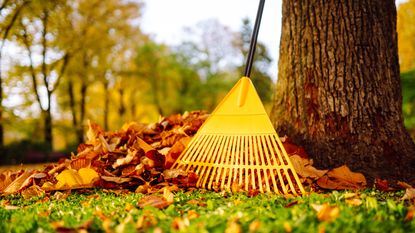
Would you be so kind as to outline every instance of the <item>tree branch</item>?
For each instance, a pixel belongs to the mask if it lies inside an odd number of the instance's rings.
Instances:
[[[35,93],[36,99],[38,103],[41,110],[44,111],[44,109],[43,109],[40,96],[38,92],[38,87],[36,78],[36,74],[34,68],[32,54],[32,52],[28,37],[27,30],[24,24],[21,21],[21,23],[23,30],[23,42],[28,53],[30,63],[29,65],[30,75],[31,73],[33,92]]]
[[[48,30],[48,23],[49,13],[45,7],[43,10],[43,15],[42,13],[41,19],[43,27],[42,36],[42,62],[41,67],[44,84],[47,90],[49,97],[50,92],[49,85],[47,70],[46,58],[47,52],[47,41],[46,37]]]
[[[57,88],[58,87],[61,80],[65,72],[67,66],[71,57],[69,53],[66,53],[63,58],[63,63],[60,70],[59,74],[55,83],[53,87],[50,91],[50,93],[53,93]]]
[[[14,25],[17,19],[25,5],[29,3],[31,1],[24,1],[20,6],[16,7],[16,9],[11,19],[9,24],[5,27],[4,32],[2,36],[2,43],[0,49],[0,80],[2,76],[1,64],[2,58],[2,54],[6,41],[7,38],[10,31]],[[1,7],[2,7],[0,10],[4,8],[7,3],[7,0],[6,0]]]
[[[9,1],[10,0],[5,0],[0,6],[0,12],[6,7]]]

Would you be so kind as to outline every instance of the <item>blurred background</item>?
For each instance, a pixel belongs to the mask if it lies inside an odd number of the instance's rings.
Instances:
[[[156,121],[162,116],[194,110],[212,110],[242,75],[258,2],[250,0],[212,0],[208,1],[180,0],[75,0],[71,1],[61,0],[50,1],[38,0],[0,0],[0,165],[53,161],[76,150],[77,145],[82,142],[88,119],[97,123],[107,130],[117,130],[126,122],[135,121],[147,123]],[[278,50],[281,27],[281,1],[266,1],[252,75],[253,81],[266,108],[270,109],[273,92],[273,85],[277,79]],[[399,46],[405,125],[415,137],[415,0],[405,1],[397,1]]]

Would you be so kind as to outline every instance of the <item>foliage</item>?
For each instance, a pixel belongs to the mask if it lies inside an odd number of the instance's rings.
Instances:
[[[415,231],[414,207],[410,201],[402,201],[403,192],[384,193],[379,191],[368,189],[361,192],[352,192],[348,191],[314,194],[302,197],[285,197],[269,194],[262,194],[252,197],[244,193],[232,194],[224,192],[220,193],[208,192],[204,190],[185,191],[173,192],[173,203],[162,209],[149,206],[141,208],[140,204],[148,195],[125,191],[87,190],[70,193],[64,192],[57,192],[50,197],[44,196],[26,200],[19,195],[2,197],[0,201],[0,228],[4,232],[24,232],[44,230],[48,232],[59,231],[82,231],[133,232],[140,231],[151,232],[156,230],[164,232],[314,232],[409,232]]]
[[[403,104],[402,109],[403,107],[403,111],[405,127],[410,131],[413,138],[415,139],[415,91],[414,93],[415,87],[415,70],[413,70],[408,72],[404,73],[401,74],[401,84],[402,88]]]
[[[415,40],[414,42],[415,34],[415,0],[409,0],[399,4],[397,15],[397,23],[398,39],[399,59],[401,72],[407,72],[415,69]]]
[[[272,60],[264,44],[258,41],[256,48],[253,64],[250,77],[261,99],[265,105],[270,104],[271,102],[273,91],[273,82],[270,76],[266,73],[269,67]],[[244,75],[244,71],[247,64],[245,64],[249,49],[251,38],[252,31],[252,27],[250,22],[248,18],[243,19],[243,24],[239,36],[235,42],[237,47],[240,51],[244,58],[244,62],[238,68],[241,77]]]

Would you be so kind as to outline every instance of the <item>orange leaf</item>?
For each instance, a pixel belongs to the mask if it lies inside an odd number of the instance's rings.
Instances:
[[[291,161],[297,174],[304,178],[308,178],[317,179],[321,177],[326,174],[328,170],[319,170],[312,166],[310,160],[306,159],[303,158],[298,155],[294,155],[290,157]]]
[[[147,206],[152,206],[159,209],[163,209],[169,206],[172,203],[170,203],[163,197],[152,195],[148,196],[146,196],[140,199],[138,206],[141,208],[143,208]]]
[[[317,180],[317,184],[321,187],[327,189],[335,189],[339,190],[344,189],[361,189],[366,187],[366,180],[364,176],[360,173],[356,173],[351,171],[346,165],[331,170],[325,175]]]
[[[32,183],[33,179],[33,172],[30,172],[26,171],[22,174],[5,188],[4,191],[5,194],[10,194],[15,193],[30,185]]]
[[[330,222],[334,221],[339,215],[340,214],[340,210],[339,207],[335,206],[331,206],[327,203],[325,203],[321,205],[317,204],[311,204],[311,206],[317,213],[317,217],[319,221],[323,221]]]
[[[401,200],[411,200],[415,199],[415,188],[407,188],[405,193],[403,197],[402,196]]]

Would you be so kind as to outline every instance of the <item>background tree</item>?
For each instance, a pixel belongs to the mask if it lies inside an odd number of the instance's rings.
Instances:
[[[273,82],[270,76],[267,72],[272,60],[265,45],[261,42],[257,42],[255,55],[250,77],[264,105],[270,105],[273,92]],[[249,19],[245,18],[242,23],[243,23],[240,31],[235,42],[235,46],[239,49],[242,56],[242,62],[240,66],[238,66],[239,76],[243,77],[246,64],[246,60],[249,49],[251,39],[252,29],[253,28]]]
[[[32,91],[41,114],[43,121],[43,132],[44,142],[52,149],[53,138],[52,129],[52,95],[56,90],[63,76],[71,56],[69,51],[59,51],[55,40],[59,31],[59,27],[55,27],[53,22],[62,16],[60,8],[66,7],[64,3],[59,1],[51,3],[39,2],[34,2],[24,9],[24,13],[19,19],[18,25],[14,30],[18,43],[25,48],[27,56],[28,65],[21,63],[21,75],[27,75],[31,77],[32,87]],[[35,56],[40,59],[35,60]]]
[[[398,9],[398,17],[397,22],[398,38],[399,60],[401,71],[401,78],[403,98],[403,110],[405,126],[411,131],[412,138],[415,140],[415,92],[414,94],[415,86],[415,16],[415,0],[409,0],[409,1],[399,4]]]
[[[412,180],[415,168],[415,146],[403,125],[402,108],[402,99],[400,85],[396,25],[396,9],[394,0],[377,1],[365,0],[357,2],[344,0],[333,1],[304,1],[300,4],[293,1],[283,1],[283,22],[280,49],[279,72],[272,114],[272,119],[281,136],[286,134],[299,144],[304,146],[319,167],[333,167],[346,164],[353,169],[365,173],[371,181],[377,177]]]
[[[2,18],[0,26],[1,31],[0,58],[0,146],[3,146],[4,142],[4,122],[3,113],[4,109],[3,102],[3,79],[4,79],[2,70],[3,52],[7,40],[9,36],[10,32],[15,25],[21,13],[24,8],[29,2],[28,0],[15,1],[3,0],[0,6],[0,13],[7,12]]]

